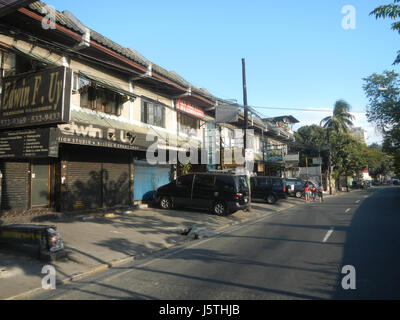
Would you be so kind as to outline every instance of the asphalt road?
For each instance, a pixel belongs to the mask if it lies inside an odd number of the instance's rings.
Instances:
[[[322,203],[302,205],[241,226],[232,228],[213,238],[198,240],[155,256],[124,265],[72,284],[32,297],[33,299],[143,299],[189,300],[284,299],[400,299],[400,187],[382,187],[363,191],[357,191],[327,199]],[[343,290],[341,283],[344,276],[342,268],[347,265],[354,266],[356,289]]]

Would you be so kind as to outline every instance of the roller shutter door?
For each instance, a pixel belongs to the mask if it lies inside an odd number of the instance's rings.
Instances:
[[[101,172],[103,163],[98,160],[102,158],[100,156],[97,152],[78,152],[72,153],[71,151],[68,155],[67,184],[68,196],[68,206],[69,210],[77,210],[94,208],[98,208],[102,206],[102,176]]]
[[[171,166],[167,165],[163,166],[159,165],[157,166],[153,166],[149,165],[146,161],[134,161],[134,201],[148,201],[152,199],[154,191],[161,186],[170,182],[171,180]]]
[[[1,183],[1,210],[13,210],[28,209],[29,205],[29,191],[30,187],[29,178],[29,162],[20,162],[0,161],[0,169],[2,174]]]
[[[112,152],[108,152],[103,163],[103,199],[105,207],[123,206],[130,205],[130,179],[129,164],[130,158],[128,152],[119,152],[116,151]]]

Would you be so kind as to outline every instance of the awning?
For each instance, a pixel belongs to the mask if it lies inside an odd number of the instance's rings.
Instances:
[[[121,85],[115,82],[92,75],[85,72],[80,71],[79,74],[81,77],[85,78],[90,81],[95,82],[96,86],[105,88],[120,94],[128,96],[132,98],[136,98],[138,96],[122,88]]]
[[[47,65],[54,66],[58,65],[57,64],[56,62],[35,53],[34,53],[32,49],[31,51],[23,49],[22,47],[15,45],[13,45],[13,49],[14,48],[16,53],[24,56],[31,59],[38,61]]]
[[[71,119],[68,124],[58,125],[57,142],[62,143],[106,147],[121,149],[147,151],[147,149],[157,141],[162,142],[162,137],[153,133],[147,128],[114,119],[106,115],[101,114],[91,110],[83,110],[71,109]]]

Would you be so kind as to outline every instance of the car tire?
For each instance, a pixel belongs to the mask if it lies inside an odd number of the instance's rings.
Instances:
[[[272,194],[270,194],[266,196],[265,201],[269,204],[275,204],[277,202],[277,198]]]
[[[301,198],[302,197],[302,193],[299,191],[298,190],[295,194],[296,198]]]
[[[160,203],[160,207],[163,209],[168,210],[172,208],[172,201],[169,197],[165,196],[161,198]]]
[[[227,211],[227,206],[224,202],[220,201],[219,201],[215,203],[212,208],[212,213],[216,214],[214,215],[222,216],[226,215]]]

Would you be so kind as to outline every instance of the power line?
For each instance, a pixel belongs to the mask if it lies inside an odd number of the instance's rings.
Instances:
[[[333,112],[333,109],[329,109],[307,108],[289,108],[271,107],[264,107],[252,106],[252,108],[261,109],[266,109],[285,110],[299,111],[316,112]],[[359,113],[364,113],[367,111],[363,110],[351,110],[348,112]]]

